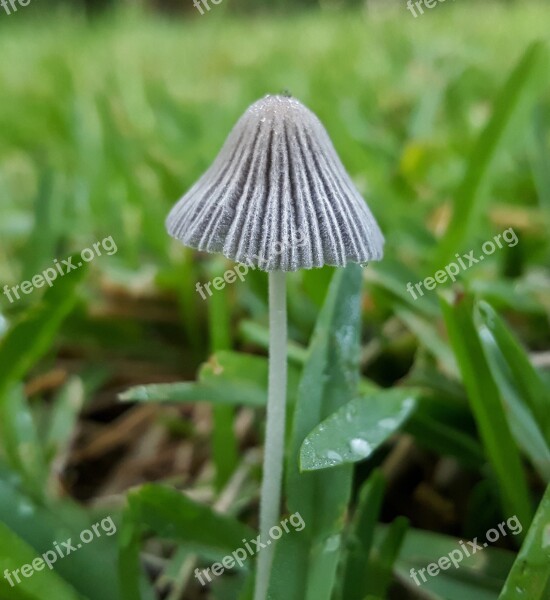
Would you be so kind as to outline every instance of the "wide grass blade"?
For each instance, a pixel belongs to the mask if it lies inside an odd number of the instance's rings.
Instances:
[[[277,545],[271,580],[269,597],[277,598],[284,580],[285,597],[294,600],[328,600],[332,595],[341,546],[341,534],[345,513],[351,490],[351,464],[317,473],[301,473],[299,466],[300,449],[307,434],[324,419],[351,400],[356,393],[359,379],[358,364],[359,347],[361,268],[355,264],[335,272],[327,297],[318,319],[300,384],[294,415],[287,469],[287,502],[290,512],[299,512],[307,525],[302,532],[285,536]],[[293,557],[294,564],[300,566],[289,573],[284,571],[289,552]]]
[[[503,549],[489,547],[468,556],[461,550],[460,540],[432,532],[409,528],[396,565],[396,569],[402,581],[415,597],[417,592],[428,595],[425,597],[450,600],[462,600],[472,598],[476,600],[497,600],[499,592],[513,563],[513,553]],[[451,563],[442,563],[445,569],[438,568],[434,577],[426,571],[430,564],[437,564],[442,557],[448,557],[452,552],[458,567]]]
[[[144,529],[153,531],[162,538],[174,539],[184,542],[193,552],[222,557],[243,545],[243,538],[250,539],[255,538],[255,531],[231,517],[214,512],[210,507],[197,503],[174,489],[154,484],[147,484],[129,494],[128,501],[134,517]]]
[[[322,422],[306,437],[301,448],[300,465],[302,471],[311,471],[333,467],[345,463],[354,463],[368,458],[392,435],[398,431],[414,410],[416,404],[414,392],[406,389],[390,389],[354,399]]]
[[[3,575],[0,579],[0,598],[7,600],[44,600],[46,590],[49,597],[58,600],[80,600],[84,598],[79,594],[53,570],[48,569],[43,562],[41,570],[33,573],[31,577],[26,577],[21,574],[21,568],[25,565],[32,565],[33,561],[40,558],[37,552],[14,533],[5,525],[0,522],[0,571]],[[18,570],[17,578],[12,573],[9,579],[5,576],[5,572],[12,572]]]

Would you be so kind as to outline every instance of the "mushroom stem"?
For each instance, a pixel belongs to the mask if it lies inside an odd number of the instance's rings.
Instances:
[[[284,454],[286,411],[287,373],[287,356],[286,273],[281,271],[269,272],[269,324],[270,330],[268,400],[261,494],[260,507],[260,529],[261,539],[264,544],[269,540],[269,531],[273,526],[278,524],[280,516],[281,494]],[[270,544],[259,552],[258,559],[254,600],[266,600],[274,549],[274,545]]]

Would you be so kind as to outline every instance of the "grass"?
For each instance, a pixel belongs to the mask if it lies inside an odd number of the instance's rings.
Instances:
[[[282,538],[274,557],[273,598],[417,598],[420,591],[408,575],[456,549],[459,539],[473,539],[516,513],[523,525],[521,536],[508,536],[423,585],[430,598],[513,598],[516,585],[544,600],[550,591],[547,549],[549,464],[550,351],[549,197],[548,176],[550,105],[547,70],[550,9],[541,2],[502,4],[447,3],[415,20],[403,6],[374,12],[312,12],[288,16],[233,16],[226,2],[205,16],[177,21],[130,11],[109,15],[89,26],[78,15],[32,6],[0,22],[0,280],[12,286],[111,235],[118,253],[95,258],[88,268],[59,279],[51,290],[36,290],[12,304],[0,295],[0,571],[17,568],[110,514],[118,525],[117,535],[100,539],[15,587],[0,579],[0,599],[42,600],[49,585],[59,599],[198,598],[201,590],[192,572],[222,558],[257,529],[257,498],[267,370],[267,279],[255,271],[208,303],[194,289],[227,268],[224,259],[200,256],[169,241],[163,223],[169,208],[209,165],[238,116],[259,96],[288,89],[317,113],[387,237],[384,262],[337,274],[330,268],[294,274],[288,279],[290,419],[285,509],[302,512],[307,528]],[[452,261],[511,226],[520,240],[460,274],[457,285],[444,284],[414,300],[405,288]],[[252,585],[252,560],[233,576],[217,578],[207,593],[217,600],[248,599]],[[335,447],[363,435],[371,449],[335,466]],[[361,286],[362,300],[342,311],[343,302]],[[360,341],[337,333],[362,323]],[[298,471],[300,455],[316,465],[313,473]],[[379,424],[391,420],[395,427],[381,434]],[[415,398],[404,414],[402,398]],[[345,414],[359,415],[347,429]]]

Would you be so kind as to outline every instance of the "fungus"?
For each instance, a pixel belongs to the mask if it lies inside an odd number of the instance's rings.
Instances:
[[[234,127],[213,164],[172,209],[166,221],[168,233],[187,246],[203,251],[222,254],[228,258],[269,272],[269,325],[270,329],[268,397],[260,512],[260,533],[262,541],[268,539],[270,528],[279,523],[283,466],[287,376],[286,272],[321,267],[325,265],[344,267],[348,262],[363,263],[382,258],[384,239],[372,214],[344,168],[322,124],[312,112],[293,97],[267,96],[251,105]],[[269,545],[259,553],[255,600],[266,600],[274,546]]]

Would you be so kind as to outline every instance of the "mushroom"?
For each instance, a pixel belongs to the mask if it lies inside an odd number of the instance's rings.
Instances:
[[[269,322],[270,330],[268,398],[260,513],[260,536],[265,541],[270,529],[279,522],[283,465],[287,375],[286,272],[329,265],[343,267],[349,262],[364,263],[382,258],[384,239],[374,218],[339,159],[326,131],[316,116],[295,98],[269,94],[250,106],[234,127],[214,163],[172,209],[166,223],[169,234],[184,244],[201,251],[220,253],[235,261],[269,272]],[[269,545],[259,554],[255,600],[264,600],[267,595],[274,545]]]

